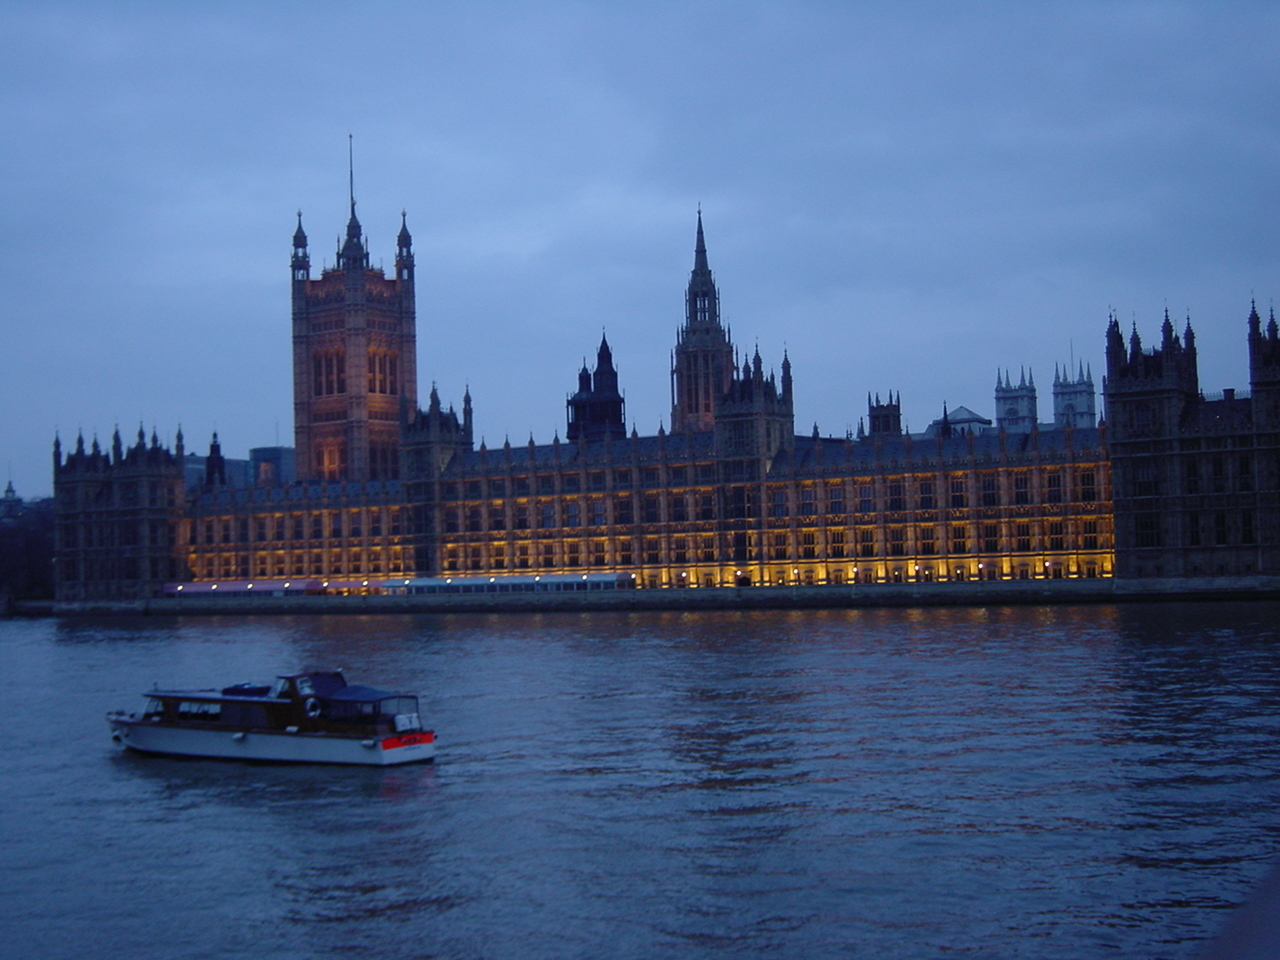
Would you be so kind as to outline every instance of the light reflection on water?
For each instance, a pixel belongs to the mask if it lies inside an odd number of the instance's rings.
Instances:
[[[1275,603],[1144,606],[491,617],[219,618],[0,622],[5,710],[0,725],[0,899],[9,917],[0,956],[254,957],[325,957],[360,949],[375,957],[905,957],[1186,957],[1263,874],[1277,847],[1280,674]],[[441,740],[438,765],[378,770],[250,765],[114,754],[101,716],[151,686],[216,686],[290,670],[339,666],[360,681],[418,691]]]

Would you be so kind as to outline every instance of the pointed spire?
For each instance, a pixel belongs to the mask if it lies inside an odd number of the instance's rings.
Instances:
[[[411,246],[412,240],[411,235],[407,228],[407,212],[402,209],[402,224],[397,239],[399,247],[407,247]]]
[[[302,212],[299,208],[297,212],[297,225],[293,239],[293,245],[296,250],[301,250],[307,248],[307,237],[302,225]]]
[[[700,203],[697,209],[697,219],[694,272],[709,272],[708,260],[701,213]]]

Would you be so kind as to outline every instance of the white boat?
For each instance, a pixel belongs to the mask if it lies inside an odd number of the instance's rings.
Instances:
[[[130,749],[155,754],[263,761],[387,765],[433,760],[435,748],[435,732],[421,728],[417,697],[347,683],[340,671],[279,676],[273,685],[240,684],[219,690],[151,690],[142,713],[113,712],[106,715],[113,740]]]

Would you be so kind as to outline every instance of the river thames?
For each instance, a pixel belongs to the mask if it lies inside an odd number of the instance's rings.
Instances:
[[[1000,958],[1190,958],[1280,855],[1280,605],[1261,602],[866,611],[0,620],[4,706],[0,723],[0,897],[5,915],[0,957],[15,958],[383,958]],[[120,754],[102,718],[112,708],[137,709],[150,686],[213,687],[305,669],[338,667],[354,682],[419,692],[424,722],[438,732],[437,763],[388,769],[253,765]]]

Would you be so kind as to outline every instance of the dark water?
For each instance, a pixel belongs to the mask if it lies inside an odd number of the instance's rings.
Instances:
[[[378,958],[745,957],[1188,958],[1280,854],[1280,606],[1260,603],[1020,609],[784,613],[221,619],[0,622],[0,957],[309,958],[349,954]],[[240,765],[115,754],[101,716],[153,684],[208,686],[333,665],[364,682],[417,690],[441,740],[438,764],[385,770]]]

